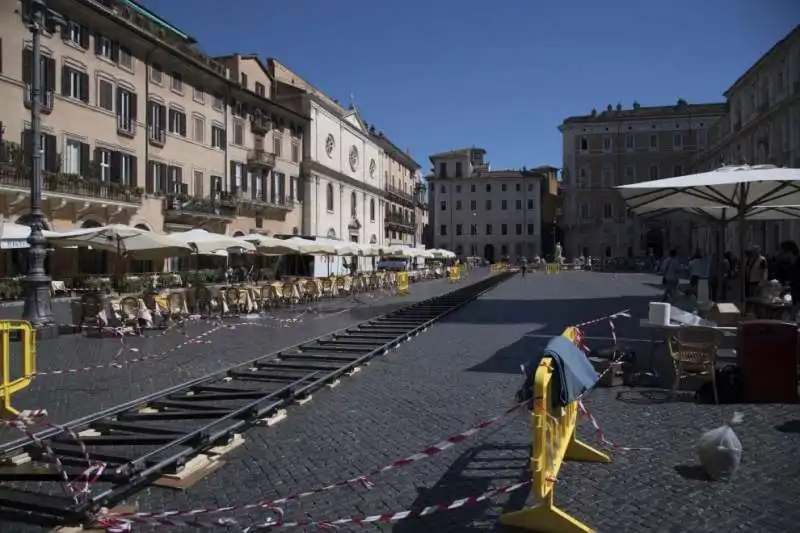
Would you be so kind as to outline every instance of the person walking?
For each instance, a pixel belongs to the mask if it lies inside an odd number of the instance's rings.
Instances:
[[[679,263],[677,259],[677,251],[673,249],[669,252],[669,256],[663,262],[661,266],[662,280],[665,290],[662,298],[662,302],[669,302],[674,296],[678,286],[679,278]]]

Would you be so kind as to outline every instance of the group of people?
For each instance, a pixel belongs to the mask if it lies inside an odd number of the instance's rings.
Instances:
[[[740,278],[740,273],[744,270],[746,297],[757,297],[763,285],[770,280],[776,279],[789,288],[793,302],[800,303],[800,249],[795,241],[788,240],[781,243],[777,252],[768,258],[757,245],[746,250],[740,260],[731,251],[725,251],[721,258],[716,253],[705,257],[698,248],[688,262],[689,285],[696,291],[699,279],[708,279],[709,296],[712,301],[723,301],[727,299],[730,291]],[[665,289],[663,300],[668,301],[673,297],[677,289],[679,281],[685,270],[684,265],[678,257],[676,250],[671,250],[666,258],[661,261],[659,269]]]

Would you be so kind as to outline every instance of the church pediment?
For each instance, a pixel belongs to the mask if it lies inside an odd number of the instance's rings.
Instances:
[[[363,133],[367,134],[367,129],[366,125],[359,115],[357,110],[353,109],[343,116],[343,120]]]

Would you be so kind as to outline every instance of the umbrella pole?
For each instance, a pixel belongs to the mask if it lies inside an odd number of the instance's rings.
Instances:
[[[740,203],[738,211],[739,246],[739,252],[740,258],[739,262],[741,266],[739,274],[739,281],[741,293],[741,297],[740,299],[742,307],[741,311],[744,313],[746,306],[746,301],[747,297],[746,290],[746,271],[747,265],[744,264],[745,238],[745,218],[746,206],[744,200],[744,196],[743,193],[740,197]]]

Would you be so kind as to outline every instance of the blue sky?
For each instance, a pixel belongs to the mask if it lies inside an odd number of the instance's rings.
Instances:
[[[408,148],[426,172],[431,167],[426,157],[433,153],[472,145],[485,148],[494,169],[548,164],[561,167],[560,123],[565,117],[620,103],[629,108],[635,99],[643,105],[671,104],[681,97],[692,103],[718,100],[741,73],[800,22],[798,0],[674,0],[662,3],[643,0],[573,1],[383,0],[142,0],[145,5],[199,40],[201,48],[214,56],[237,51],[278,58],[328,94],[345,103],[351,93],[366,121],[384,131],[399,147]]]

